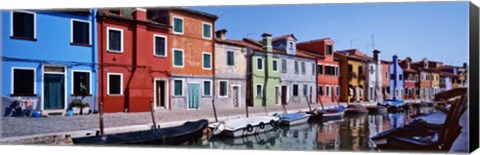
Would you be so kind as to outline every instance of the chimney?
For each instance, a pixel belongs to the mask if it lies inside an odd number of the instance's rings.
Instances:
[[[268,52],[272,52],[272,39],[271,37],[272,35],[268,33],[264,33],[260,36],[262,36],[262,41],[263,49]]]
[[[218,38],[222,40],[225,40],[226,38],[226,34],[227,30],[226,29],[223,29],[219,30],[215,32],[216,36],[216,38]]]
[[[374,50],[373,52],[374,58],[373,58],[376,62],[380,61],[379,56],[379,55],[381,52],[377,50]]]
[[[145,8],[135,8],[132,14],[132,16],[135,20],[140,21],[147,21],[147,17],[146,12],[147,12]]]
[[[393,55],[393,59],[392,63],[394,64],[398,64],[398,56],[397,55]]]

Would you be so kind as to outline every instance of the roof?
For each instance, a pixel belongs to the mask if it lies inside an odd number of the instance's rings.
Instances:
[[[298,39],[293,35],[295,34],[287,34],[282,36],[281,36],[273,38],[272,37],[272,42],[274,42],[280,40],[285,40],[289,38],[290,37],[294,38],[296,40]]]
[[[343,55],[349,58],[356,59],[362,61],[372,61],[373,59],[373,58],[366,55],[359,51],[360,50],[354,49],[347,49],[349,50],[345,50],[337,51],[335,52]]]
[[[164,28],[171,28],[171,26],[169,25],[157,22],[156,22],[152,20],[147,19],[147,21],[141,21],[137,20],[132,17],[123,16],[118,14],[116,14],[110,11],[111,10],[103,9],[99,9],[97,14],[101,17],[108,17],[116,19],[128,21],[133,22],[139,22],[148,24],[159,27]]]
[[[323,39],[318,39],[307,41],[296,43],[298,45],[306,44],[320,42],[327,40],[332,40],[329,38],[321,38]]]
[[[403,69],[403,72],[416,73],[417,73],[417,70],[411,69],[412,68],[410,68]]]
[[[225,39],[215,38],[215,42],[218,43],[233,45],[236,46],[245,47],[248,45],[245,45],[245,43],[241,41],[235,40]]]
[[[452,73],[446,72],[442,72],[441,71],[440,76],[445,77],[447,76],[452,77],[456,77],[460,76]]]
[[[159,10],[180,11],[182,11],[198,15],[210,18],[216,20],[218,19],[218,15],[217,17],[216,15],[205,12],[200,11],[187,8],[183,7],[166,7],[164,8],[148,8],[146,9]]]

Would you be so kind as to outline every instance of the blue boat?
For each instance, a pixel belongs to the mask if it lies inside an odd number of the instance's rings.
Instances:
[[[307,112],[307,114],[312,114],[312,120],[326,120],[341,119],[343,118],[345,111],[346,108],[343,106],[336,106],[336,107],[328,109],[321,110],[319,109],[315,109],[311,112]]]
[[[300,113],[291,113],[287,114],[274,114],[274,116],[276,116],[280,118],[280,125],[285,126],[291,126],[300,124],[305,123],[308,121],[311,115],[310,114]]]
[[[389,99],[385,100],[381,103],[378,104],[380,105],[394,108],[397,108],[405,106],[406,102],[405,102],[402,100],[387,100]]]

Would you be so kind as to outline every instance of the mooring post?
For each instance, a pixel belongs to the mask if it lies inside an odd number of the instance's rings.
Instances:
[[[99,117],[100,121],[99,119],[100,131],[100,135],[102,136],[106,135],[104,133],[104,127],[103,118],[104,120],[103,115],[103,102],[100,102],[99,110],[100,112]]]
[[[157,129],[157,127],[154,114],[154,105],[152,100],[150,100],[150,109],[153,125],[153,129]]]
[[[312,109],[310,103],[311,105],[311,101],[307,96],[306,94],[305,96],[310,113],[311,111],[312,113]],[[310,99],[312,95],[310,93]]]

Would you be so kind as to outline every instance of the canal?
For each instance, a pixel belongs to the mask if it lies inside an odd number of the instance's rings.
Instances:
[[[236,150],[240,149],[261,150],[286,150],[309,151],[323,150],[330,151],[378,151],[370,138],[381,132],[394,128],[402,127],[414,115],[421,113],[426,113],[433,112],[435,108],[426,106],[427,107],[417,107],[395,112],[386,112],[381,114],[345,115],[344,119],[339,120],[311,122],[295,126],[287,127],[279,127],[272,131],[255,135],[240,138],[218,137],[214,137],[187,145],[190,147],[216,149],[232,149]]]

